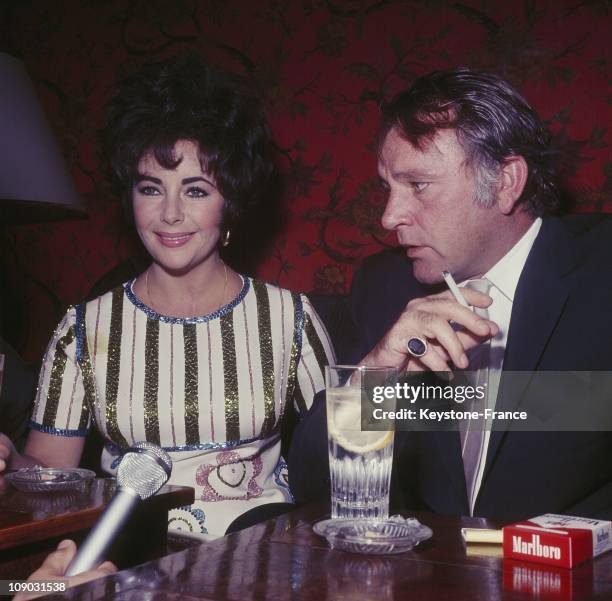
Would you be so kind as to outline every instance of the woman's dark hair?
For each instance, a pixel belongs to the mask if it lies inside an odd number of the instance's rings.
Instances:
[[[212,69],[193,56],[174,58],[145,66],[141,71],[120,81],[107,109],[106,122],[102,134],[102,152],[111,184],[120,196],[127,216],[133,219],[131,191],[138,175],[138,162],[149,151],[161,166],[173,170],[181,160],[173,155],[174,144],[179,140],[190,140],[199,146],[201,167],[214,177],[217,187],[225,199],[222,227],[232,229],[241,225],[263,199],[275,169],[271,153],[271,134],[259,100],[249,87],[238,77]]]
[[[451,129],[455,131],[466,156],[467,164],[473,168],[476,178],[476,201],[485,206],[496,202],[490,191],[494,185],[504,160],[513,155],[522,155],[528,166],[528,179],[519,201],[534,216],[548,215],[558,211],[560,203],[558,184],[549,132],[537,114],[520,94],[502,79],[494,75],[463,68],[453,70],[434,72],[415,80],[409,90],[400,93],[382,107],[382,126],[378,139],[379,153],[388,132],[394,129],[415,147],[421,149],[441,129]]]

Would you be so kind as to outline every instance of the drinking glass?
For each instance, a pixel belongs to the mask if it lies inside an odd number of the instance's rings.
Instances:
[[[360,518],[387,519],[389,509],[389,492],[392,464],[394,435],[393,422],[372,420],[372,410],[378,406],[393,410],[395,401],[392,390],[397,380],[397,369],[388,367],[346,366],[326,366],[326,394],[329,456],[331,483],[331,518]],[[381,394],[383,390],[388,394]]]

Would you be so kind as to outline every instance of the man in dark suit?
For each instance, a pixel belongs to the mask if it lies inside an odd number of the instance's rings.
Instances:
[[[513,371],[611,371],[612,226],[604,217],[555,218],[559,203],[548,132],[535,112],[517,92],[499,77],[461,68],[422,77],[383,108],[383,122],[378,144],[379,175],[389,197],[382,220],[384,228],[395,231],[401,248],[370,257],[355,277],[350,303],[352,351],[343,359],[369,365],[392,365],[408,371],[470,369],[487,370],[490,403],[499,411],[519,408],[530,390],[504,387],[504,375]],[[394,468],[394,500],[407,507],[444,513],[522,519],[550,511],[612,518],[612,434],[603,431],[481,431],[477,438],[467,432],[398,432]],[[295,431],[289,461],[290,483],[298,502],[329,495],[324,402],[320,398]],[[477,279],[486,292],[463,288],[461,293],[473,310],[460,305],[442,284],[442,271],[449,271],[459,283]]]

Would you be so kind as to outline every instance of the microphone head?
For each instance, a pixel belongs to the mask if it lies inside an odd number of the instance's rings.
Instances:
[[[153,495],[166,483],[170,476],[172,468],[172,461],[169,455],[158,446],[149,442],[143,441],[135,444],[124,455],[118,467],[116,480],[119,487],[132,489],[143,501]]]

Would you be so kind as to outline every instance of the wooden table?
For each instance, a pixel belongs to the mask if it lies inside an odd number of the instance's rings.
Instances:
[[[497,548],[467,549],[461,538],[460,527],[492,527],[488,521],[475,518],[458,518],[417,512],[415,516],[434,530],[433,538],[412,552],[393,556],[367,556],[331,551],[323,540],[312,533],[312,524],[324,516],[321,506],[302,509],[249,529],[163,558],[48,598],[69,599],[172,599],[220,601],[289,601],[335,601],[460,600],[593,599],[612,599],[612,552],[571,571],[506,560],[494,555]]]
[[[25,577],[38,567],[45,556],[62,538],[72,538],[78,541],[82,540],[113,496],[115,488],[115,480],[97,478],[83,490],[60,493],[23,493],[4,482],[0,494],[0,579],[12,579]],[[192,503],[194,498],[193,487],[165,486],[155,495],[138,506],[122,536],[122,540],[113,547],[112,558],[123,566],[130,566],[165,554],[167,534],[167,513],[169,509]]]

